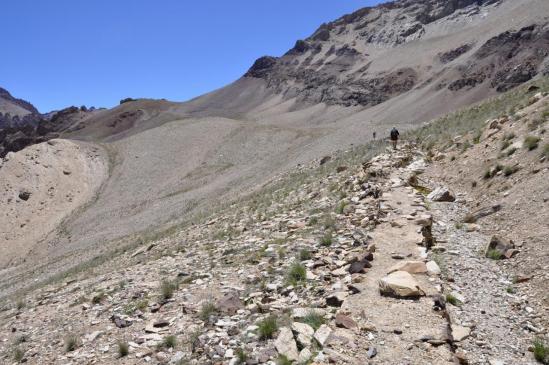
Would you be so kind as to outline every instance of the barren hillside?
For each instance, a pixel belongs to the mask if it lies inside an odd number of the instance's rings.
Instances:
[[[147,237],[115,254],[109,251],[0,307],[0,360],[36,364],[94,363],[101,364],[321,364],[544,364],[549,361],[547,280],[548,246],[547,234],[549,147],[546,131],[549,113],[549,80],[543,79],[487,101],[440,118],[405,135],[405,141],[395,152],[380,140],[314,160],[277,177],[257,191],[235,202],[216,202],[209,215],[165,232],[163,236]],[[213,119],[217,125],[233,125],[233,120]]]
[[[282,57],[264,57],[256,61],[244,76],[228,86],[185,103],[143,99],[128,101],[110,110],[70,110],[33,128],[31,138],[19,129],[1,134],[15,147],[7,159],[23,159],[29,153],[23,146],[55,137],[85,141],[108,161],[108,177],[94,173],[90,186],[101,186],[91,200],[88,194],[74,206],[72,201],[62,202],[68,207],[59,226],[59,217],[28,216],[27,226],[45,225],[57,229],[34,232],[24,240],[33,244],[20,250],[11,243],[4,242],[13,254],[0,279],[4,295],[98,257],[103,253],[138,244],[159,230],[174,225],[193,222],[221,202],[231,201],[255,191],[280,173],[328,154],[368,142],[374,131],[383,136],[393,124],[405,130],[456,109],[502,92],[547,73],[549,45],[549,2],[544,0],[456,1],[451,2],[436,0],[408,1],[403,0],[361,10],[320,27],[311,37],[300,41]],[[1,206],[15,205],[8,218],[12,223],[24,214],[24,203],[13,204],[6,198],[0,202]],[[32,200],[40,194],[32,190],[29,202],[53,210],[53,202]],[[42,255],[26,256],[29,249]]]

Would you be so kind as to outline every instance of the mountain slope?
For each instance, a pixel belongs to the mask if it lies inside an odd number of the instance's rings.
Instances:
[[[373,130],[382,136],[394,125],[404,129],[493,95],[547,72],[549,2],[543,0],[459,1],[422,0],[418,1],[398,1],[360,10],[323,26],[280,58],[260,58],[241,79],[223,88],[184,103],[147,100],[130,101],[110,110],[99,111],[74,119],[55,132],[55,136],[94,143],[109,165],[109,174],[95,197],[66,219],[56,233],[39,242],[33,249],[36,255],[23,265],[24,255],[14,255],[8,264],[22,281],[42,271],[47,276],[79,261],[91,259],[102,249],[112,249],[149,235],[159,227],[189,220],[218,202],[234,199],[258,189],[263,183],[295,166],[370,140]],[[46,265],[42,259],[46,256],[56,264]],[[31,265],[44,264],[40,269]]]

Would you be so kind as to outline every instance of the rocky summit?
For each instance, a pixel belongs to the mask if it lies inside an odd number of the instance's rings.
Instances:
[[[70,107],[45,114],[0,88],[0,364],[191,364],[195,365],[376,364],[549,364],[549,240],[549,137],[549,2],[542,0],[492,0],[480,1],[400,0],[362,9],[324,24],[281,56],[262,56],[233,84],[186,102],[125,97],[115,108]],[[394,125],[400,130],[400,140],[394,149],[386,138]]]

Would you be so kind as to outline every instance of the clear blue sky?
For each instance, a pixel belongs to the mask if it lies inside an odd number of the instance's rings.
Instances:
[[[215,89],[234,81],[246,71],[255,59],[263,55],[281,55],[294,45],[295,40],[309,36],[321,23],[333,20],[344,14],[380,2],[372,0],[117,0],[19,0],[2,2],[2,55],[0,59],[0,85],[16,96],[30,101],[42,112],[74,105],[113,107],[123,97],[151,97],[182,101]]]

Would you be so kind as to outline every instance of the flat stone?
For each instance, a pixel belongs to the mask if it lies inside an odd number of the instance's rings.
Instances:
[[[350,317],[341,313],[336,315],[335,322],[336,326],[338,327],[350,329],[354,329],[358,327],[356,322]]]
[[[319,327],[319,329],[315,332],[314,337],[316,339],[320,345],[324,346],[324,345],[330,336],[332,332],[331,328],[324,324]]]
[[[454,340],[454,341],[459,342],[464,340],[470,336],[471,330],[469,327],[465,327],[457,325],[452,325],[452,336]]]
[[[427,273],[430,275],[440,275],[441,271],[440,267],[438,265],[435,261],[430,261],[426,263]]]
[[[279,354],[286,356],[289,360],[294,361],[298,360],[299,355],[296,343],[293,337],[293,334],[290,328],[284,327],[280,329],[279,334],[277,338],[274,343],[275,347]]]
[[[396,271],[381,279],[379,282],[380,293],[383,295],[402,298],[425,296],[425,292],[420,288],[419,284],[416,280],[410,273],[403,271]]]

